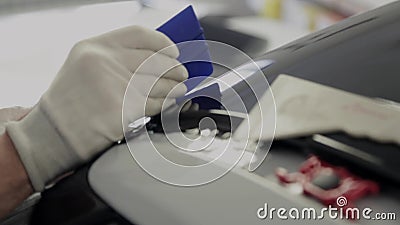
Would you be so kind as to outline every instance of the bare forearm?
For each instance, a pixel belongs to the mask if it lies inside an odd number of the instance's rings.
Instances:
[[[27,198],[27,197],[33,193],[33,190],[31,185],[27,174],[24,167],[14,146],[6,132],[0,136],[0,219],[5,217],[8,214]]]

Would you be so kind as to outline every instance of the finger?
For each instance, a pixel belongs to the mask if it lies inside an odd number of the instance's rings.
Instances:
[[[176,104],[176,103],[175,99],[167,98],[148,98],[147,101],[145,109],[145,112],[146,116],[153,116],[159,114],[162,110],[163,109],[169,108],[171,106]]]
[[[148,50],[136,49],[135,50],[129,49],[124,49],[116,53],[118,60],[123,66],[127,67],[130,71],[134,73],[147,74],[151,74],[155,76],[159,77],[163,76],[165,78],[175,80],[180,82],[188,78],[188,72],[184,66],[177,60],[167,56],[163,54],[156,53],[152,51]]]
[[[187,88],[184,83],[181,83],[170,79],[158,78],[157,77],[145,74],[141,75],[135,75],[131,82],[142,94],[142,95],[154,98],[164,98],[168,96],[170,98],[175,98],[183,95],[187,92]]]
[[[186,112],[187,111],[191,108],[192,103],[189,99],[189,101],[185,102],[181,110],[182,112]]]
[[[116,44],[127,48],[142,49],[151,50],[155,52],[162,50],[161,53],[169,56],[175,58],[179,57],[179,51],[174,42],[171,40],[164,34],[158,31],[138,26],[129,26],[112,31],[97,37],[99,38],[97,39],[107,42],[107,44],[115,45]]]
[[[197,103],[193,103],[190,108],[190,110],[194,111],[198,111],[199,109],[199,104]]]
[[[178,97],[183,96],[187,91],[185,84],[174,81],[169,79],[159,79],[156,83],[151,90],[150,95],[152,97],[160,98],[161,97],[175,98]]]

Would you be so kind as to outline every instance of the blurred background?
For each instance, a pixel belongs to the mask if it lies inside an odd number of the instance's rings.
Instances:
[[[24,106],[31,106],[36,103],[54,78],[71,48],[77,41],[121,27],[134,24],[152,28],[156,28],[189,4],[193,5],[204,28],[207,39],[225,42],[238,48],[254,58],[313,31],[321,29],[348,17],[381,6],[394,0],[190,0],[138,0],[134,1],[96,0],[0,0],[0,107],[5,107],[17,105]]]
[[[290,23],[298,27],[311,30],[311,31],[321,29],[345,18],[377,7],[395,1],[393,0],[138,0],[139,3],[145,6],[161,9],[169,10],[184,4],[198,4],[209,5],[213,7],[208,13],[217,14],[222,14],[232,16],[248,16],[255,15]],[[4,13],[12,13],[24,11],[46,9],[56,7],[71,7],[86,4],[92,4],[110,2],[119,2],[122,0],[71,0],[67,1],[63,0],[0,0],[0,10]]]

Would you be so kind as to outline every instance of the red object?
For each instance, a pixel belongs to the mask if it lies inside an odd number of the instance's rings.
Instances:
[[[354,207],[354,202],[358,199],[370,194],[375,194],[379,192],[379,186],[376,182],[360,178],[353,174],[343,167],[337,167],[320,160],[317,156],[312,156],[302,164],[298,172],[288,173],[286,169],[282,168],[276,168],[276,175],[281,183],[287,184],[292,183],[300,183],[303,188],[303,193],[311,196],[319,200],[324,204],[333,206],[344,209]],[[314,179],[318,176],[333,176],[338,178],[338,182],[337,186],[330,189],[324,189],[319,186],[314,184]]]

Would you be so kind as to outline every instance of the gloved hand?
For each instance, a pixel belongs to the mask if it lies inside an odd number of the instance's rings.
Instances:
[[[156,52],[174,44],[169,38],[160,32],[135,26],[113,31],[78,43],[74,46],[56,78],[38,103],[33,109],[22,121],[8,123],[6,129],[12,140],[27,171],[35,191],[42,191],[47,183],[62,174],[89,160],[123,137],[122,113],[123,97],[130,78],[141,63]],[[151,116],[160,112],[162,103],[172,88],[189,76],[185,68],[176,60],[180,51],[174,46],[153,57],[150,64],[148,63],[135,76],[129,90],[134,92],[135,99],[131,99],[128,116],[131,122],[144,116]],[[169,97],[170,104],[176,101],[172,98],[182,95],[186,92],[186,87],[181,83]],[[157,79],[159,79],[147,98],[146,94]],[[145,114],[143,108],[146,102]],[[179,65],[170,70],[174,65]],[[165,71],[167,72],[160,78]]]

